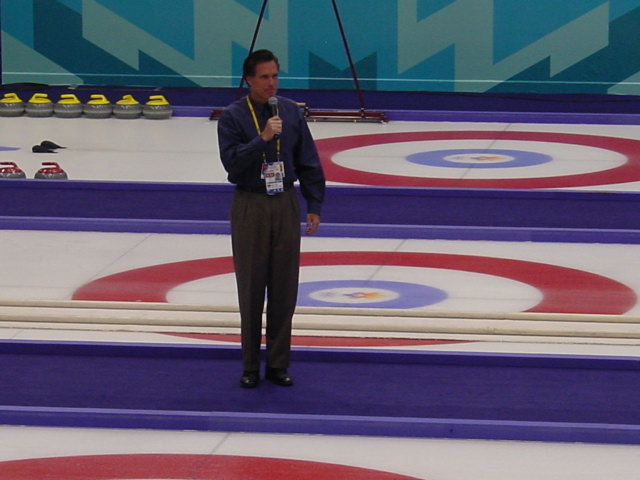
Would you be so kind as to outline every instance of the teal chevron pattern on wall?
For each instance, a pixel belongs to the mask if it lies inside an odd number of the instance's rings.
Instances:
[[[609,93],[640,93],[640,42],[636,41],[640,25],[640,0],[581,0],[577,2],[515,0],[336,0],[362,89],[371,90],[477,92]],[[248,51],[264,0],[5,0],[0,3],[0,26],[2,33],[2,83],[29,82],[56,84],[235,87],[240,81],[242,60]],[[281,59],[281,86],[285,88],[320,89],[353,89],[351,71],[330,0],[269,0],[255,47],[273,49]]]

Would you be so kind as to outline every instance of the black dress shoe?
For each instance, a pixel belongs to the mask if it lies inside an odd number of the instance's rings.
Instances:
[[[277,385],[282,386],[292,386],[294,382],[292,378],[287,374],[287,370],[283,368],[267,368],[265,377],[272,382]]]
[[[240,382],[241,387],[246,388],[256,388],[259,383],[259,373],[255,371],[244,371],[242,376]]]

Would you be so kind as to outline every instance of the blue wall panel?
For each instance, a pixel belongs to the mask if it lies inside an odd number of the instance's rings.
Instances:
[[[640,0],[583,0],[576,2],[510,0],[336,0],[362,87],[368,90],[468,92],[613,93],[640,93],[637,33],[640,29]],[[263,0],[6,0],[0,3],[2,38],[2,83],[31,82],[54,84],[235,87],[240,83],[241,60],[247,53]],[[330,0],[269,0],[256,47],[273,49],[281,58],[283,88],[322,89],[353,89],[351,74]]]

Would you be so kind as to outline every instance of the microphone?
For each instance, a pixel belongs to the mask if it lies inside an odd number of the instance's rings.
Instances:
[[[268,103],[271,109],[271,116],[277,116],[278,112],[278,101],[277,97],[273,96],[268,99]]]
[[[271,111],[271,116],[274,117],[274,116],[278,116],[278,99],[274,96],[273,96],[268,99],[268,103],[270,107]],[[279,134],[275,134],[273,138],[277,140],[279,138]]]

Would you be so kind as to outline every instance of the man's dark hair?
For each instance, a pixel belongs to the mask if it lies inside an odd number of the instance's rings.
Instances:
[[[271,51],[264,49],[253,51],[246,59],[243,64],[243,76],[244,78],[255,75],[256,66],[260,63],[275,61],[276,65],[280,67],[278,59]]]

